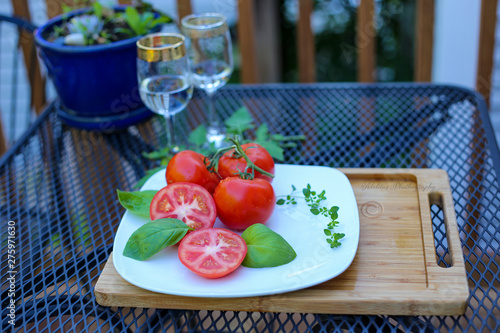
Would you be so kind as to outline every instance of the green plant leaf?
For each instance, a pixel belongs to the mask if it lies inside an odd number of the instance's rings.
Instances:
[[[132,29],[126,28],[116,28],[112,31],[114,31],[114,33],[121,33],[126,35],[130,37],[133,37],[134,35],[134,31]]]
[[[150,24],[154,19],[154,14],[151,12],[146,12],[142,14],[141,15],[141,22],[146,26]]]
[[[130,192],[123,191],[117,190],[118,198],[122,206],[131,212],[141,216],[150,217],[150,208],[151,202],[154,196],[158,192],[155,190],[150,190]]]
[[[258,141],[262,141],[260,142],[267,141],[269,138],[269,132],[268,127],[266,123],[264,123],[260,125],[255,132],[255,140]]]
[[[241,135],[245,130],[252,129],[254,126],[252,117],[248,111],[246,107],[241,107],[233,113],[233,115],[225,120],[226,129],[228,133],[236,135]]]
[[[302,141],[306,139],[307,138],[303,135],[284,136],[282,134],[276,133],[278,134],[273,134],[271,135],[271,139],[275,141]]]
[[[280,145],[275,142],[271,141],[263,141],[255,140],[255,143],[257,143],[264,147],[274,159],[281,161],[285,160],[284,159],[284,152],[283,148],[279,146]]]
[[[61,7],[64,14],[65,14],[72,11],[73,10],[75,9],[63,3],[62,2]]]
[[[334,240],[339,240],[343,238],[344,236],[345,238],[345,234],[343,233],[336,233],[332,236],[334,236]]]
[[[97,1],[92,4],[94,15],[98,17],[100,19],[102,18],[102,14],[103,8],[99,1]]]
[[[147,12],[140,15],[140,20],[137,33],[139,35],[146,34],[151,28],[152,21],[154,20],[154,16],[151,12]]]
[[[148,152],[143,152],[142,155],[143,156],[146,158],[153,160],[157,160],[167,158],[170,152],[170,147],[164,147],[159,150]]]
[[[125,12],[125,19],[127,23],[134,32],[138,35],[139,35],[138,31],[140,30],[140,16],[137,10],[132,6],[127,6]]]
[[[246,256],[242,263],[243,266],[253,268],[274,267],[286,264],[290,262],[296,258],[296,253],[287,241],[283,237],[266,226],[262,224],[254,224],[247,228],[241,235],[246,242],[248,251]]]
[[[189,230],[194,230],[178,219],[165,218],[167,219],[159,219],[146,223],[135,231],[128,240],[124,249],[123,255],[130,258],[142,261],[146,260],[155,254],[167,247],[175,244],[183,238]]]
[[[201,146],[207,142],[207,131],[206,127],[202,124],[197,127],[189,134],[188,138],[188,142],[198,146]]]
[[[165,24],[172,23],[173,21],[170,17],[163,15],[158,18],[155,19],[152,23],[152,27],[154,27],[161,24]]]

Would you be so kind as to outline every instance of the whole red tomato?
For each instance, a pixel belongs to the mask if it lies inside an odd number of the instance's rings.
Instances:
[[[186,182],[198,184],[203,187],[212,195],[220,180],[219,176],[215,173],[211,173],[206,167],[209,163],[207,159],[205,162],[205,156],[196,152],[188,150],[184,150],[176,154],[169,162],[166,171],[166,178],[167,184],[170,184],[180,182]]]
[[[243,230],[253,224],[258,223],[265,224],[271,216],[275,207],[276,197],[272,186],[268,181],[261,179],[246,180],[235,177],[230,177],[222,180],[217,187],[213,195],[216,206],[218,217],[227,227],[238,230]]]
[[[275,167],[273,159],[267,150],[259,144],[253,143],[248,143],[241,146],[248,157],[255,165],[274,175]],[[238,175],[238,173],[244,171],[247,163],[243,157],[236,158],[234,155],[235,151],[231,150],[227,152],[220,158],[218,166],[218,172],[222,178],[225,178]],[[256,170],[253,177],[257,178],[261,178],[271,182],[273,178],[262,174]]]

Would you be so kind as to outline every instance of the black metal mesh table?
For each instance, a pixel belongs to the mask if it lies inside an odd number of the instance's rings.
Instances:
[[[243,104],[251,111],[257,123],[266,122],[272,132],[288,135],[303,134],[308,138],[296,147],[286,150],[284,163],[350,167],[443,168],[449,175],[470,286],[470,299],[465,315],[449,317],[429,316],[369,316],[164,310],[129,308],[105,308],[95,302],[93,288],[111,250],[116,229],[124,211],[116,201],[115,189],[129,190],[155,164],[140,154],[161,146],[162,123],[157,118],[119,132],[107,133],[74,129],[61,124],[57,116],[57,102],[52,104],[28,132],[0,161],[0,190],[2,258],[1,274],[2,330],[83,332],[230,331],[286,332],[377,331],[500,331],[500,254],[500,157],[484,102],[474,93],[456,87],[410,84],[368,85],[315,84],[298,85],[228,86],[219,93],[217,102],[221,115],[227,117]],[[205,121],[204,96],[196,95],[181,120],[186,131]],[[447,246],[442,231],[443,217],[438,207],[432,210],[436,246],[445,257]],[[11,298],[16,300],[15,327],[9,320]]]

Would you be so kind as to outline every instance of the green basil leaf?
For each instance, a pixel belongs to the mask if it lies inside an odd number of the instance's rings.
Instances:
[[[248,251],[246,256],[242,263],[243,266],[253,268],[274,267],[286,264],[292,261],[296,257],[296,253],[287,241],[281,236],[263,224],[254,224],[247,228],[241,235],[246,242]]]
[[[188,231],[193,229],[189,227],[182,221],[177,219],[166,218],[152,221],[145,224],[136,230],[131,236],[127,242],[123,252],[123,255],[130,258],[142,261],[147,259],[167,247],[176,244],[185,236]]]
[[[150,190],[130,192],[123,191],[117,190],[118,198],[122,206],[133,213],[143,216],[150,217],[150,205],[152,200],[154,196],[157,192],[156,190]]]

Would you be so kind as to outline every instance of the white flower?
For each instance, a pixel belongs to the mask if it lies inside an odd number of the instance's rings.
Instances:
[[[95,34],[99,34],[103,27],[103,21],[94,15],[81,15],[79,16],[73,17],[67,25],[68,29],[70,33],[81,33],[87,36],[91,36]]]

